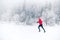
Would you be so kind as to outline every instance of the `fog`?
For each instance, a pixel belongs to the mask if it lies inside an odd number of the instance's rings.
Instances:
[[[59,17],[60,13],[59,9],[60,11],[59,7],[60,9],[59,3],[60,1],[58,0],[0,0],[0,21],[11,21],[9,22],[13,21],[18,23],[22,23],[20,22],[27,24],[32,24],[36,23],[38,17],[41,17],[43,20],[45,24],[49,24],[49,26],[52,22],[53,23],[52,25],[56,23],[56,24],[60,24],[60,15]],[[54,21],[52,21],[52,20],[53,20]]]

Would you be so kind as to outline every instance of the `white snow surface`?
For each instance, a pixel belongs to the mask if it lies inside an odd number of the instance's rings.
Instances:
[[[44,26],[44,27],[46,31],[46,32],[45,34],[41,28],[41,32],[38,32],[38,27],[37,29],[38,25],[30,25],[32,26],[26,25],[21,25],[23,24],[17,25],[13,23],[10,23],[6,22],[8,23],[4,22],[0,22],[0,40],[60,40],[60,29],[59,24],[57,27],[57,25],[49,27],[50,26]]]

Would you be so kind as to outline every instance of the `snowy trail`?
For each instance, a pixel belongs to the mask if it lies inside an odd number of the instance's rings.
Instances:
[[[31,26],[21,25],[17,25],[9,23],[0,23],[0,40],[60,40],[59,36],[60,38],[60,30],[59,32],[60,28],[60,27],[54,26],[56,27],[46,27],[45,26],[46,32],[45,34],[41,28],[41,32],[38,32],[37,26]]]

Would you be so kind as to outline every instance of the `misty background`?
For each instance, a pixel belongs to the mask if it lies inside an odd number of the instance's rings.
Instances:
[[[60,22],[60,1],[58,0],[0,0],[0,21],[11,22],[19,23],[23,23],[27,25],[32,25],[36,23],[39,17],[41,17],[43,19],[43,23],[46,25],[53,25],[58,24],[59,26]]]

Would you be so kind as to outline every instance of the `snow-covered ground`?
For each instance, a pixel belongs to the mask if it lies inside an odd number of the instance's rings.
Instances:
[[[31,26],[28,26],[28,25],[22,25],[21,23],[20,25],[17,25],[13,23],[8,23],[8,22],[0,22],[0,40],[60,40],[60,26],[59,25],[58,26],[57,25],[50,27],[49,26],[44,26],[45,29],[46,31],[46,33],[43,32],[43,30],[41,29],[41,32],[38,32],[38,28],[37,27],[38,27],[38,24],[37,25],[31,25]],[[0,11],[3,10],[6,10],[5,12],[3,11],[4,12],[3,19],[5,18],[5,16],[8,17],[11,13],[10,13],[10,9],[13,9],[16,6],[20,5],[23,6],[24,0],[0,0],[0,6],[1,6],[1,10]],[[34,0],[32,1],[32,0],[26,0],[26,5],[29,5],[29,2],[30,4],[39,4],[40,5],[40,3],[43,4],[45,6],[45,3],[49,2],[48,3],[51,2],[53,5],[56,4],[58,2],[58,0],[54,0],[52,1],[52,0]],[[7,15],[9,15],[7,16]],[[7,12],[6,11],[7,11]],[[6,12],[6,13],[5,13]]]
[[[60,40],[60,27],[56,25],[52,27],[46,26],[44,27],[46,31],[46,32],[45,34],[41,28],[41,32],[38,32],[37,26],[39,25],[33,25],[35,26],[30,25],[32,26],[25,25],[19,24],[21,25],[17,25],[13,23],[10,23],[6,22],[8,23],[2,22],[0,22],[0,40]]]

